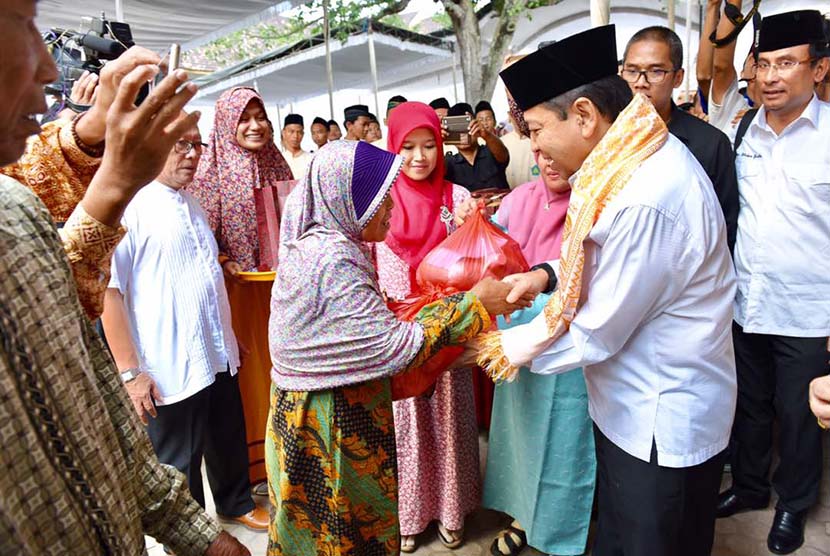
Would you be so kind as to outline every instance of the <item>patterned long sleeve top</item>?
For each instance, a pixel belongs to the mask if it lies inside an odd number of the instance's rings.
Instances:
[[[0,436],[3,440],[0,464],[0,554],[90,554],[139,555],[144,553],[144,534],[152,535],[181,555],[202,555],[221,530],[189,495],[183,475],[171,467],[159,463],[103,343],[84,316],[81,300],[98,290],[81,278],[76,288],[74,278],[102,263],[98,258],[111,256],[110,245],[117,234],[79,213],[75,225],[70,218],[68,239],[62,243],[44,205],[30,192],[10,178],[0,177],[0,272],[4,277],[0,284]]]
[[[73,120],[58,120],[44,125],[40,134],[28,138],[26,151],[18,161],[0,169],[0,173],[15,179],[33,191],[45,205],[56,222],[62,223],[66,222],[83,197],[92,178],[100,165],[101,158],[88,155],[78,145],[73,136]]]

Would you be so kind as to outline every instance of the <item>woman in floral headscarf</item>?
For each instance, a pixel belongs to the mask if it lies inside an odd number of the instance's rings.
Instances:
[[[239,86],[224,93],[217,99],[214,126],[194,180],[188,189],[199,201],[208,216],[211,227],[216,234],[220,252],[223,256],[223,268],[231,274],[241,271],[255,271],[259,263],[259,248],[254,197],[254,188],[265,186],[293,179],[292,172],[273,140],[271,123],[266,114],[262,97],[253,89]]]
[[[316,556],[323,553],[344,556],[391,556],[399,553],[398,500],[396,450],[389,376],[419,366],[444,346],[460,344],[490,326],[488,311],[497,314],[509,310],[504,299],[509,290],[504,283],[486,279],[469,292],[445,298],[423,308],[412,322],[400,322],[386,306],[377,281],[368,242],[383,241],[389,229],[392,205],[389,192],[402,163],[401,158],[367,143],[342,140],[327,144],[318,152],[301,186],[290,196],[285,212],[269,330],[273,369],[272,401],[266,447],[270,497],[275,509],[269,531],[269,556]]]
[[[239,376],[239,385],[243,403],[250,462],[249,479],[255,484],[264,481],[266,475],[263,463],[266,416],[269,408],[268,375],[271,364],[268,348],[267,328],[271,285],[270,281],[244,281],[239,278],[239,271],[255,271],[259,265],[259,245],[254,194],[256,188],[292,179],[291,171],[273,141],[273,129],[265,111],[262,97],[252,88],[240,87],[225,91],[217,101],[213,128],[193,182],[188,188],[207,213],[210,225],[216,236],[223,269],[230,279],[226,280],[235,335],[244,351]]]

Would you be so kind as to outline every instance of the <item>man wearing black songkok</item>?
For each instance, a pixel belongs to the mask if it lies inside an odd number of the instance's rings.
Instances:
[[[561,257],[528,273],[507,278],[516,285],[508,299],[527,291],[553,293],[545,308],[533,321],[482,338],[478,361],[493,377],[511,379],[523,365],[535,373],[552,375],[583,367],[596,446],[598,519],[593,556],[704,556],[710,554],[714,538],[715,506],[737,393],[730,327],[735,283],[723,216],[709,179],[687,148],[669,132],[651,102],[644,95],[634,95],[619,74],[614,26],[604,26],[572,36],[534,52],[500,72],[502,78],[528,126],[533,149],[556,161],[573,181]]]
[[[285,159],[291,169],[293,175],[296,179],[300,179],[305,173],[306,169],[312,158],[310,154],[302,149],[301,144],[304,137],[304,120],[302,116],[298,114],[288,114],[284,120],[284,125],[282,131],[282,152]]]
[[[482,100],[475,106],[475,117],[485,131],[493,133],[495,132],[496,120],[495,114],[492,107],[489,102]]]
[[[441,118],[446,117],[448,112],[450,108],[450,105],[447,99],[443,97],[439,97],[430,102],[429,106],[434,109],[440,120]]]
[[[311,126],[311,131],[312,141],[314,142],[318,149],[321,148],[328,142],[329,126],[328,122],[324,119],[320,117],[315,117]]]
[[[732,487],[720,495],[717,514],[721,517],[768,506],[771,485],[778,494],[775,516],[768,536],[768,549],[777,554],[788,554],[802,545],[807,511],[818,501],[823,462],[821,431],[807,404],[809,382],[828,373],[827,345],[830,327],[830,256],[830,105],[819,101],[813,89],[828,73],[827,41],[819,11],[803,10],[766,17],[762,22],[757,46],[758,56],[756,78],[763,107],[744,116],[735,139],[737,175],[741,203],[734,260],[738,278],[733,330],[738,382],[738,400],[731,447]],[[770,482],[774,425],[777,421],[779,462]]]
[[[346,129],[346,134],[345,138],[349,140],[364,140],[367,131],[368,125],[371,120],[368,106],[364,105],[354,105],[347,107],[344,111],[344,125]]]

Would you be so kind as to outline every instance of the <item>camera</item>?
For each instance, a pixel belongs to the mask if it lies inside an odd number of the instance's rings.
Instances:
[[[448,116],[443,118],[443,127],[448,131],[448,137],[444,140],[444,144],[457,145],[466,145],[470,142],[468,130],[471,122],[471,116],[467,115],[461,115],[459,116]]]
[[[115,59],[134,44],[130,27],[127,23],[110,21],[102,13],[100,17],[83,17],[78,31],[58,28],[53,28],[43,34],[43,38],[59,70],[59,78],[45,88],[46,94],[68,99],[73,83],[86,71],[98,74],[106,61]]]

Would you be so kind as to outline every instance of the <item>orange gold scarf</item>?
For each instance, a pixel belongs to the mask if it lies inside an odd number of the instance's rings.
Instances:
[[[563,246],[559,266],[559,285],[542,312],[530,323],[503,331],[486,334],[478,340],[480,349],[477,361],[493,380],[514,380],[520,366],[528,364],[567,331],[576,314],[581,293],[585,255],[584,242],[606,206],[624,187],[642,162],[662,147],[668,136],[667,127],[645,96],[638,94],[621,113],[582,165],[572,189],[563,235]]]

